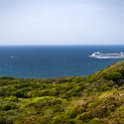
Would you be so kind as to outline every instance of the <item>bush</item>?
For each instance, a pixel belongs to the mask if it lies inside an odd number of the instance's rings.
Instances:
[[[119,81],[123,78],[121,73],[117,72],[113,72],[109,74],[104,77],[108,80],[113,80],[115,82],[119,83]]]
[[[14,80],[15,78],[15,77],[3,76],[1,76],[0,79],[7,80]]]

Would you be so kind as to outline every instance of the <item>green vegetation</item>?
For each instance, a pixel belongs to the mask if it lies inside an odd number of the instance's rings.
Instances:
[[[108,67],[90,76],[85,77],[81,76],[82,77],[69,77],[49,79],[20,79],[12,77],[0,77],[0,124],[124,124],[124,62],[119,62]]]

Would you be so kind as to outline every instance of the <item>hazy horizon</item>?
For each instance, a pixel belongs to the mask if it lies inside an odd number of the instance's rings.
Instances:
[[[114,43],[108,44],[70,44],[72,43],[68,44],[32,44],[28,43],[30,44],[0,44],[0,46],[124,46],[124,44],[117,44],[119,43],[113,44]]]
[[[47,45],[51,46],[56,45],[124,45],[124,7],[124,1],[122,0],[70,0],[58,0],[60,1],[54,0],[20,0],[22,1],[16,0],[5,0],[0,2],[0,19],[1,17],[0,24],[0,46],[13,46],[24,45],[28,46],[37,45],[45,46]]]

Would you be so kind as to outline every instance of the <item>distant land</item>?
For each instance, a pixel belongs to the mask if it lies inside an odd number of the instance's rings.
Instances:
[[[120,61],[105,68],[91,75],[87,76],[77,76],[58,78],[49,78],[45,79],[37,78],[19,78],[3,76],[0,77],[0,124],[124,124],[124,61]]]

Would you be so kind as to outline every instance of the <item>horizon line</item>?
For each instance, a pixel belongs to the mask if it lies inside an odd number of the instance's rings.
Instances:
[[[11,46],[9,47],[14,46],[119,46],[124,45],[124,44],[11,44],[7,45],[0,45],[0,47],[4,46],[3,47],[5,46],[6,47],[9,46],[7,47]]]

